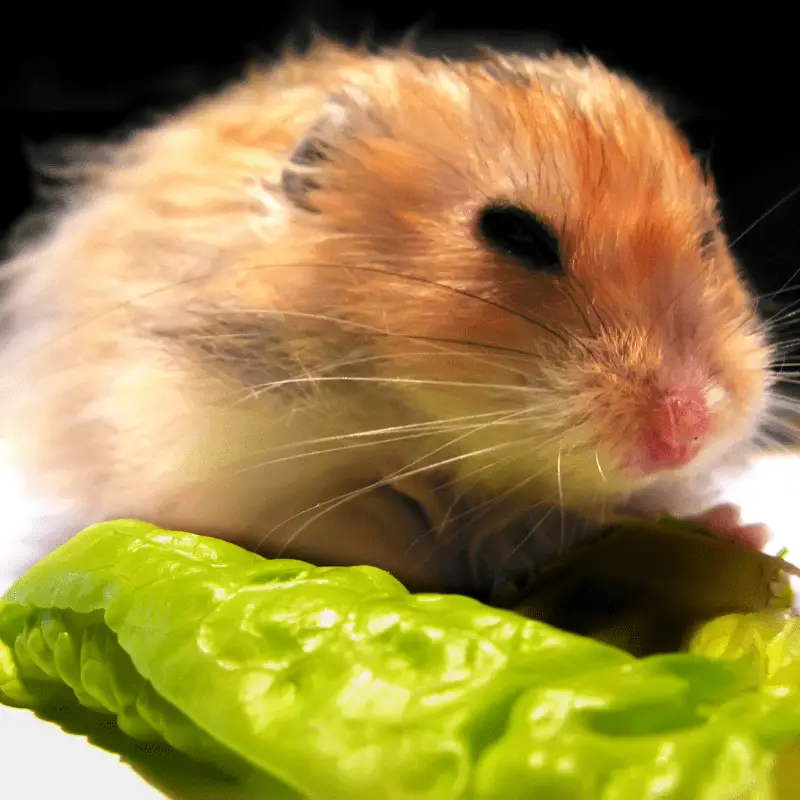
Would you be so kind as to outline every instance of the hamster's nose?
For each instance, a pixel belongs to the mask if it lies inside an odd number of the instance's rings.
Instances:
[[[681,467],[689,463],[700,450],[710,427],[710,418],[707,404],[701,389],[690,386],[673,390],[656,398],[646,416],[642,432],[645,462],[649,471]]]

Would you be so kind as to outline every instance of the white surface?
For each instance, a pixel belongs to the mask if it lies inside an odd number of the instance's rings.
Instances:
[[[150,786],[138,774],[121,762],[117,756],[87,743],[84,738],[67,734],[55,725],[44,722],[30,712],[0,705],[0,798],[11,800],[41,800],[46,797],[61,800],[108,800],[113,796],[127,800],[156,800],[165,796]],[[8,467],[0,455],[0,507],[3,511],[2,529],[0,533],[0,597],[28,564],[45,553],[36,551],[36,543],[41,540],[30,517],[39,516],[46,518],[58,510],[37,506],[31,514],[33,505],[14,471]]]
[[[135,772],[120,761],[117,756],[88,744],[84,738],[67,734],[55,725],[43,722],[29,712],[0,705],[0,796],[12,800],[108,800],[112,797],[128,800],[157,800],[166,796],[150,786]]]
[[[113,796],[127,800],[151,800],[164,797],[112,754],[89,745],[83,738],[66,734],[54,725],[42,722],[28,712],[0,706],[0,794],[10,800],[36,800],[53,797],[62,800],[106,800]],[[758,464],[746,477],[729,488],[727,499],[742,506],[744,522],[766,522],[776,535],[768,548],[771,553],[787,546],[790,560],[794,551],[800,553],[796,520],[800,490],[800,458],[787,456]],[[0,500],[3,510],[3,531],[0,543],[0,595],[7,588],[22,565],[31,559],[31,548],[24,543],[30,531],[26,526],[21,487],[0,469]],[[10,518],[19,523],[14,534],[8,534]]]

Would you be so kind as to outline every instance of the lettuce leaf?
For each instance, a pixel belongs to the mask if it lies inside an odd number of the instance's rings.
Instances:
[[[317,568],[296,560],[268,560],[224,542],[126,520],[90,527],[34,566],[0,601],[0,701],[40,711],[79,706],[116,719],[120,729],[136,740],[164,743],[254,787],[252,797],[396,800],[580,798],[607,800],[655,798],[774,798],[781,791],[776,766],[796,761],[800,722],[800,621],[779,610],[720,617],[696,633],[688,652],[638,658],[614,647],[458,596],[412,595],[388,574],[369,567]]]

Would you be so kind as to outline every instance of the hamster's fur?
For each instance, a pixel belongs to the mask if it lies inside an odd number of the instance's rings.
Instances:
[[[64,209],[35,240],[26,240],[8,264],[7,341],[0,359],[2,439],[14,462],[38,495],[69,502],[68,531],[107,518],[135,517],[173,528],[228,538],[265,553],[336,564],[370,563],[391,570],[412,588],[483,592],[589,533],[620,510],[695,514],[711,504],[719,470],[748,456],[770,401],[772,345],[720,227],[714,188],[676,128],[638,86],[592,59],[560,55],[532,58],[488,52],[460,63],[421,57],[406,49],[374,53],[323,43],[197,102],[84,164]]]

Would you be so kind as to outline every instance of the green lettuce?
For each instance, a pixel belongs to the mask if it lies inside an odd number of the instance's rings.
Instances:
[[[695,632],[687,651],[638,658],[616,647],[459,596],[411,594],[388,574],[370,567],[320,568],[294,560],[269,560],[224,542],[125,520],[89,528],[34,566],[0,600],[0,701],[55,718],[67,712],[114,720],[125,737],[192,757],[250,797],[394,800],[518,800],[540,798],[615,800],[793,797],[800,732],[800,621],[781,608],[718,617]]]

